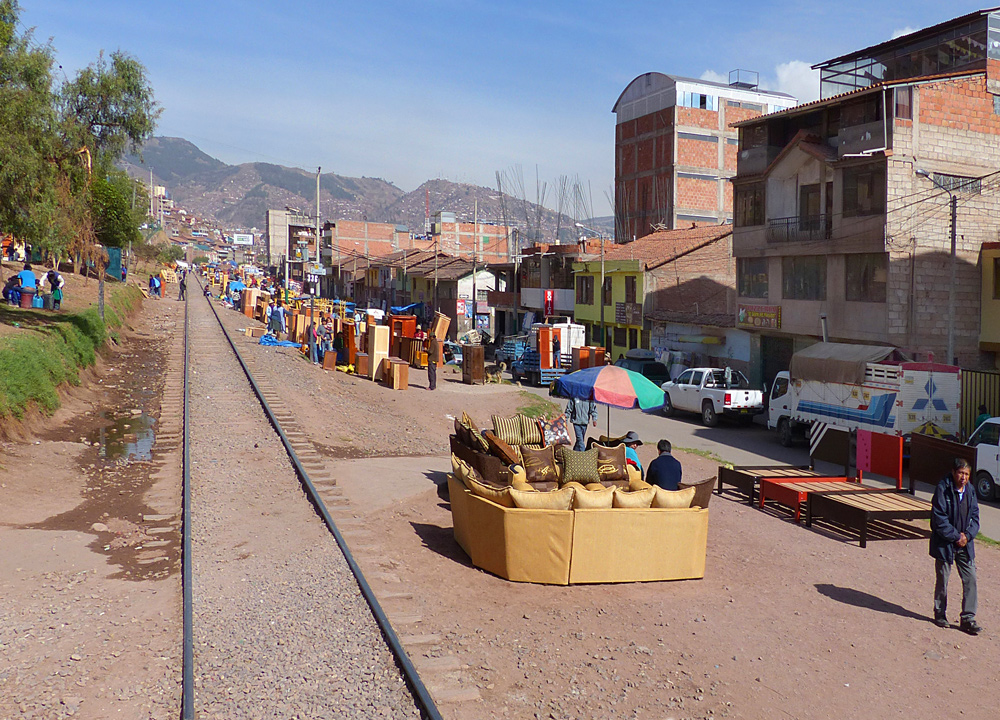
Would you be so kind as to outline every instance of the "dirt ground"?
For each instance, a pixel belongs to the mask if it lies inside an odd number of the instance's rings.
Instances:
[[[180,653],[179,534],[170,519],[179,507],[180,464],[177,451],[151,447],[159,419],[169,345],[182,315],[180,303],[149,303],[132,318],[119,346],[110,346],[96,367],[84,373],[82,386],[64,391],[62,406],[53,417],[22,428],[29,441],[0,444],[0,650],[0,717],[5,718],[155,718],[175,716],[179,701]]]

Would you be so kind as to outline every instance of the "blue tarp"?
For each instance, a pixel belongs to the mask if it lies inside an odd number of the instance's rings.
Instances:
[[[119,247],[105,247],[109,257],[109,263],[105,272],[114,279],[121,280],[121,271],[122,249]]]
[[[286,341],[278,341],[273,335],[265,334],[260,338],[259,343],[261,345],[270,346],[299,348],[301,346],[297,343]]]
[[[412,311],[423,306],[422,301],[404,306],[391,306],[390,309],[391,314],[417,314],[410,311]]]
[[[240,291],[248,287],[242,282],[238,281],[234,281],[229,284],[229,291]]]

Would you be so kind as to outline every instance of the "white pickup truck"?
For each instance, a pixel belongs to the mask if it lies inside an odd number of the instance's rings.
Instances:
[[[665,394],[663,412],[669,418],[677,409],[701,414],[703,424],[709,427],[717,426],[719,415],[737,418],[748,424],[754,415],[764,411],[762,390],[753,390],[743,373],[729,369],[705,368],[686,369],[677,379],[661,384]]]

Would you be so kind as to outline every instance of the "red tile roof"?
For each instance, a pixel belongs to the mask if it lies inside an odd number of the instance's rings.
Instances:
[[[605,261],[616,260],[639,260],[647,270],[655,268],[673,261],[686,254],[731,235],[732,225],[711,225],[691,228],[669,230],[656,232],[625,244],[616,244],[605,250]]]

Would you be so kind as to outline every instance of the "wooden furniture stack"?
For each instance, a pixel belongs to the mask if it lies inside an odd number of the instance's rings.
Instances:
[[[390,356],[390,330],[389,326],[369,325],[368,330],[366,350],[370,360],[368,376],[372,380],[380,380],[382,376],[382,361]]]
[[[463,384],[485,384],[484,355],[484,347],[481,345],[474,345],[466,344],[462,346],[462,356]]]
[[[393,390],[404,390],[408,388],[408,375],[409,363],[402,359],[397,357],[389,357],[383,360],[383,379],[386,385]]]

